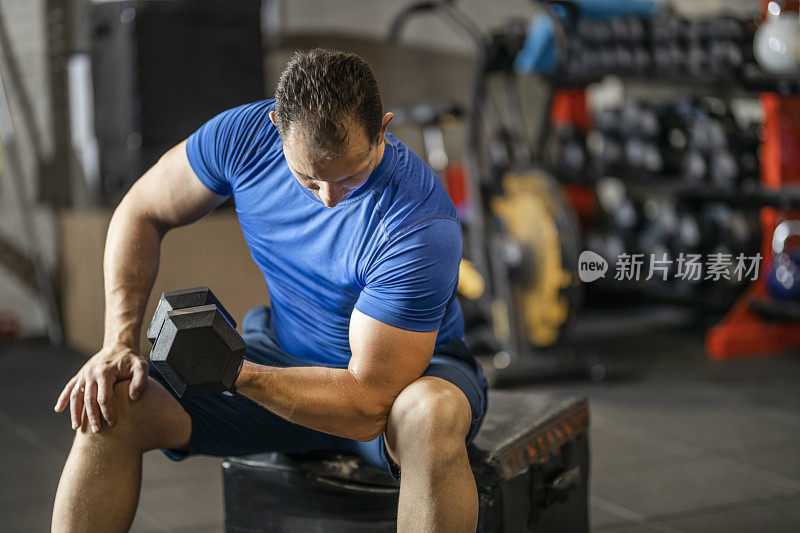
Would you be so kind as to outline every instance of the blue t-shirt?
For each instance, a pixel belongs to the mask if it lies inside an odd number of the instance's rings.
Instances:
[[[264,274],[270,298],[272,326],[281,348],[296,357],[319,363],[345,364],[350,360],[349,323],[353,308],[386,324],[411,331],[438,331],[436,348],[465,333],[463,319],[456,295],[459,264],[462,252],[461,231],[456,209],[433,171],[418,156],[391,134],[386,134],[385,150],[381,162],[361,188],[334,207],[329,209],[299,183],[287,167],[278,131],[267,115],[275,107],[272,99],[232,108],[211,119],[189,137],[186,150],[191,167],[207,188],[220,195],[233,195],[240,224],[254,260]]]

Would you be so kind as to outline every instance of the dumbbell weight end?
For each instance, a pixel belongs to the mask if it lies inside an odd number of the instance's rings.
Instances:
[[[234,384],[242,367],[246,348],[245,343],[223,311],[215,305],[205,305],[184,309],[168,311],[151,353],[151,362],[180,398],[204,394],[220,393],[234,390]]]

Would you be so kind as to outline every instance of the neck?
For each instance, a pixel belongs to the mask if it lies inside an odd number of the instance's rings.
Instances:
[[[373,171],[379,166],[382,160],[385,151],[386,141],[385,136],[384,136],[378,146],[378,148],[375,166],[374,165]]]

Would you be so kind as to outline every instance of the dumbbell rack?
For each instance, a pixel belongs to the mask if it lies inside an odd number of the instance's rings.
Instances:
[[[744,191],[727,191],[715,187],[653,180],[628,180],[627,185],[642,192],[651,191],[664,192],[680,198],[703,202],[715,201],[743,207],[761,209],[762,255],[761,275],[736,302],[722,321],[708,332],[705,345],[710,358],[718,360],[761,355],[800,346],[800,306],[780,303],[769,299],[763,280],[763,273],[769,271],[772,259],[771,242],[774,229],[781,220],[800,217],[800,163],[796,148],[800,143],[800,77],[767,75],[758,69],[745,69],[736,82],[736,89],[749,93],[761,93],[761,102],[765,117],[764,127],[765,133],[761,149],[761,164],[760,187]],[[550,111],[550,123],[561,120],[589,128],[584,87],[599,80],[603,76],[582,78],[564,76],[564,65],[548,78],[552,92]],[[632,76],[620,76],[623,80],[673,84],[680,81],[712,87],[719,86],[718,79],[703,77],[679,80],[669,76]],[[591,184],[566,181],[565,187],[580,188]],[[546,6],[569,6],[571,2],[545,1]],[[555,26],[559,27],[561,20],[554,12],[548,11]],[[550,124],[545,125],[540,136],[547,138]],[[573,17],[580,14],[573,4],[569,11]],[[769,0],[761,0],[762,16]],[[555,34],[563,38],[565,32],[562,26]],[[794,142],[794,155],[785,146]]]

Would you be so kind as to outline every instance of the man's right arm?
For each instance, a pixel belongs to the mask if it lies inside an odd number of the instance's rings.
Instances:
[[[161,241],[167,230],[194,222],[225,201],[226,197],[215,194],[200,182],[189,165],[184,141],[170,150],[132,186],[115,211],[108,230],[104,260],[105,295],[106,303],[104,345],[122,344],[138,352],[139,336],[144,310],[158,270]]]
[[[139,337],[146,304],[158,271],[161,239],[170,229],[194,222],[224,202],[227,197],[212,193],[197,177],[187,160],[185,141],[170,150],[133,185],[113,214],[107,236],[104,260],[105,297],[106,309],[103,347],[66,385],[55,406],[56,411],[62,411],[69,401],[73,428],[80,427],[84,405],[93,431],[101,428],[101,416],[111,425],[114,420],[112,399],[114,382],[124,379],[132,379],[129,392],[132,399],[137,399],[146,385],[147,371],[146,359],[139,356]]]

